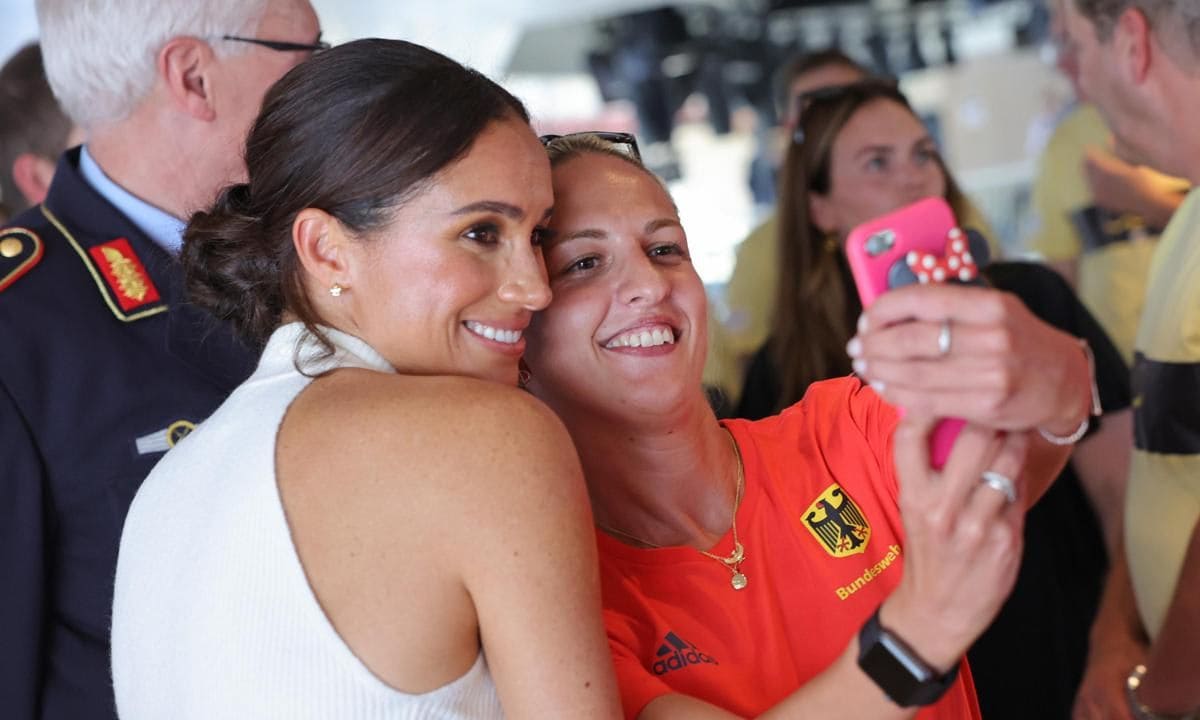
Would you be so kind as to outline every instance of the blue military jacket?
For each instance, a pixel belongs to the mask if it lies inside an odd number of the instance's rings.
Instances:
[[[254,355],[201,311],[184,303],[180,262],[148,238],[81,178],[77,148],[62,157],[45,203],[18,216],[0,234],[0,710],[3,717],[65,719],[115,717],[109,659],[109,631],[115,565],[122,523],[137,488],[165,451],[214,409],[253,369]]]

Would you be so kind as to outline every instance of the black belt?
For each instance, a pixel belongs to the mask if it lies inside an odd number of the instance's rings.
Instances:
[[[1090,206],[1070,214],[1071,221],[1079,234],[1084,253],[1089,253],[1111,245],[1128,242],[1138,236],[1138,231],[1152,235],[1161,234],[1161,229],[1149,228],[1140,216],[1127,213],[1117,213],[1105,210],[1096,206]]]
[[[1174,363],[1149,360],[1140,352],[1135,355],[1133,374],[1135,447],[1143,451],[1162,454],[1200,454],[1200,362],[1188,363]]]

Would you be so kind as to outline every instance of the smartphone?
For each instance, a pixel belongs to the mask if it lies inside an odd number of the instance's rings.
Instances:
[[[987,260],[987,245],[980,234],[958,228],[953,211],[944,199],[932,196],[855,227],[848,236],[845,249],[851,270],[863,307],[867,309],[883,292],[909,284],[954,282],[979,283],[979,269]],[[941,469],[965,421],[953,418],[940,420],[930,436],[930,453],[933,467]]]

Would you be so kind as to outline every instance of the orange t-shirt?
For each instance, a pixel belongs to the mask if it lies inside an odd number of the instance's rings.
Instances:
[[[671,692],[689,695],[746,717],[766,711],[830,665],[841,654],[874,610],[897,586],[903,572],[904,544],[890,440],[898,418],[896,412],[853,377],[813,384],[802,401],[777,416],[755,422],[726,420],[744,460],[745,492],[736,520],[746,558],[740,567],[749,582],[741,592],[731,588],[729,569],[690,548],[637,549],[598,532],[605,622],[627,718],[635,718],[652,699]],[[939,702],[918,712],[918,720],[978,719],[980,714],[965,659],[956,682]],[[720,556],[733,551],[732,535],[727,533],[712,551]]]

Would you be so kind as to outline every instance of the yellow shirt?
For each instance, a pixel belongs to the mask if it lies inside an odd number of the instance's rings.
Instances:
[[[1102,325],[1127,362],[1132,362],[1134,341],[1142,312],[1147,277],[1156,239],[1138,216],[1108,213],[1095,207],[1085,172],[1086,151],[1091,147],[1106,148],[1110,145],[1110,133],[1098,111],[1092,105],[1081,105],[1072,111],[1057,127],[1045,149],[1032,190],[1032,199],[1039,226],[1029,246],[1050,261],[1079,259],[1077,290],[1079,297]],[[1186,189],[1186,182],[1161,175],[1165,187]]]
[[[769,333],[778,285],[777,224],[773,213],[744,239],[736,251],[734,268],[725,290],[724,301],[714,305],[709,314],[709,346],[704,375],[704,383],[721,389],[731,405],[736,404],[741,392],[745,369],[749,359],[766,340]]]
[[[1200,516],[1200,190],[1191,191],[1163,234],[1153,260],[1143,319],[1136,339],[1137,358],[1134,369],[1135,443],[1125,509],[1125,544],[1139,612],[1152,639],[1159,632],[1169,607],[1191,534]]]

